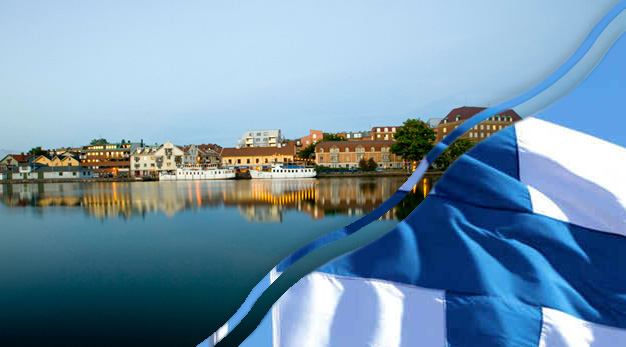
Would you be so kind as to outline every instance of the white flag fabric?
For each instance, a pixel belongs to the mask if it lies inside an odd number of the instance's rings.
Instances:
[[[533,347],[626,346],[626,149],[557,125],[531,118],[510,126],[478,144],[454,163],[414,212],[389,233],[371,244],[329,263],[305,277],[284,294],[272,309],[273,347],[316,346],[348,347],[353,346],[510,346]],[[277,266],[274,278],[298,258],[293,256]]]

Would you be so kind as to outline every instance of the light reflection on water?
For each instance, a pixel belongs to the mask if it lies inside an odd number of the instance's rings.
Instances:
[[[203,208],[233,207],[249,222],[282,222],[285,212],[293,210],[310,216],[312,220],[322,219],[331,215],[342,215],[357,216],[366,214],[392,195],[404,183],[405,177],[384,177],[382,178],[340,178],[318,179],[276,180],[244,180],[157,182],[109,182],[75,183],[19,184],[1,186],[0,199],[4,205],[11,207],[38,207],[41,213],[45,213],[46,207],[55,206],[80,207],[91,217],[102,219],[109,218],[131,218],[154,213],[162,213],[171,217],[185,210],[197,210]],[[414,194],[424,196],[431,188],[436,179],[427,178],[413,189]],[[397,207],[385,215],[382,219],[394,219],[403,212]]]
[[[355,221],[359,216],[373,209],[403,184],[405,177],[258,181],[252,180],[165,182],[29,184],[0,185],[0,324],[0,345],[37,345],[194,346],[205,339],[232,315],[257,283],[279,262],[292,252],[318,237]],[[369,227],[389,230],[423,200],[424,191],[422,183],[390,213]]]

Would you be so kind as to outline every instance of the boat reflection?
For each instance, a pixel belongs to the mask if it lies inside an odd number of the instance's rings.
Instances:
[[[113,182],[24,184],[1,185],[0,201],[8,207],[36,207],[41,214],[51,207],[64,208],[81,208],[92,218],[130,218],[155,213],[162,213],[170,217],[187,210],[197,210],[205,208],[236,208],[248,222],[282,222],[286,212],[293,211],[308,214],[313,220],[335,215],[363,215],[371,211],[388,198],[404,183],[404,177],[384,177],[380,178],[341,178],[319,179],[268,180],[188,181],[160,182]],[[437,177],[425,178],[398,206],[381,218],[386,219],[402,219],[420,203],[436,182]]]

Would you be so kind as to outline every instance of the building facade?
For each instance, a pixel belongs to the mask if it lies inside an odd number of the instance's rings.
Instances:
[[[152,146],[148,146],[138,147],[131,155],[131,172],[132,176],[138,177],[142,177],[157,173],[156,161],[154,155],[161,146],[156,145]]]
[[[377,126],[372,128],[370,132],[372,137],[372,140],[394,140],[396,131],[399,126]]]
[[[32,162],[48,166],[80,166],[79,156],[68,155],[62,156],[52,156],[40,155]]]
[[[397,168],[404,168],[404,162],[401,157],[395,155],[390,152],[390,148],[396,141],[384,140],[379,141],[373,140],[368,141],[337,141],[321,142],[316,145],[316,165],[325,166],[335,168],[358,168],[361,159],[369,160],[369,158],[373,158],[380,168],[384,169]]]
[[[122,175],[130,175],[130,155],[136,148],[142,145],[139,143],[129,143],[115,143],[101,144],[85,146],[80,154],[81,166],[94,171],[98,176],[111,176],[116,177]]]
[[[22,163],[16,168],[11,168],[10,170],[4,171],[0,174],[0,179],[5,180],[24,180],[47,179],[82,179],[93,178],[93,171],[89,169],[78,166],[51,166],[35,163]]]
[[[296,146],[285,146],[280,148],[264,147],[240,148],[224,148],[221,155],[222,159],[222,163],[224,166],[235,167],[235,169],[249,169],[255,166],[269,166],[273,163],[293,163],[296,159]]]
[[[250,130],[245,132],[238,142],[236,148],[259,147],[281,147],[284,140],[284,138],[281,134],[281,130],[277,129],[270,129],[266,130]]]
[[[319,130],[310,130],[310,134],[301,138],[300,137],[299,144],[296,144],[305,147],[322,140],[323,138],[323,132]]]
[[[204,166],[215,165],[220,165],[220,158],[218,154],[213,150],[209,148],[202,148],[199,146],[193,145],[189,145],[182,148],[184,153],[183,158],[183,165],[200,165]]]
[[[6,170],[12,167],[17,167],[19,164],[24,163],[28,163],[31,158],[31,156],[30,155],[26,155],[22,153],[23,154],[10,154],[5,156],[0,162],[0,170]]]
[[[361,131],[357,132],[341,132],[336,134],[345,138],[349,141],[353,141],[372,140],[371,132],[367,131]]]
[[[468,132],[462,135],[461,138],[469,138],[477,142],[489,137],[496,132],[522,119],[515,111],[509,109],[497,115],[490,117],[486,120],[475,126]],[[465,107],[456,108],[449,112],[447,116],[442,119],[437,127],[437,135],[436,144],[440,141],[449,133],[465,121],[480,112],[486,109],[485,107]]]
[[[164,144],[154,153],[154,157],[156,165],[156,171],[160,173],[162,172],[166,172],[171,174],[175,173],[177,168],[182,168],[183,164],[183,159],[184,153],[182,149],[168,141]]]

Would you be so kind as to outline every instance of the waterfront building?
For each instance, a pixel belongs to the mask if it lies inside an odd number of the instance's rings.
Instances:
[[[160,147],[159,145],[155,145],[151,146],[145,146],[136,148],[134,152],[131,155],[131,171],[133,176],[138,177],[142,177],[157,173],[156,161],[154,155]]]
[[[469,138],[477,142],[489,137],[496,132],[522,119],[515,111],[509,109],[497,115],[493,116],[486,120],[475,126],[468,132],[461,136],[463,138]],[[437,135],[436,144],[440,141],[449,133],[465,121],[480,112],[486,109],[485,107],[469,107],[465,106],[451,110],[446,117],[441,120],[437,127]]]
[[[396,131],[399,126],[377,126],[372,128],[371,132],[372,140],[394,140],[394,138]]]
[[[370,132],[368,131],[360,131],[356,132],[341,132],[336,134],[345,138],[349,141],[353,141],[372,140],[372,136]]]
[[[285,146],[281,147],[260,147],[238,148],[224,148],[221,154],[223,166],[233,166],[237,169],[249,169],[254,166],[264,166],[269,167],[273,163],[288,163],[296,161],[296,146]]]
[[[335,168],[357,168],[361,159],[369,160],[369,158],[374,158],[379,167],[384,169],[393,168],[404,168],[404,162],[401,157],[395,155],[390,152],[390,147],[396,142],[389,140],[371,140],[367,141],[330,141],[318,143],[315,148],[317,165]]]
[[[0,173],[0,180],[16,180],[21,179],[25,180],[44,179],[84,179],[93,177],[93,171],[79,166],[49,166],[32,162],[34,163],[20,163],[16,168],[14,167]]]
[[[184,152],[181,148],[168,141],[161,146],[154,154],[157,172],[165,172],[171,174],[176,173],[176,168],[182,168],[183,164],[183,160]]]
[[[112,143],[84,146],[80,154],[81,166],[93,170],[98,176],[111,175],[116,177],[120,175],[130,175],[130,155],[137,148],[143,145],[140,143],[120,142],[122,143]]]
[[[220,165],[220,159],[219,154],[212,149],[207,147],[203,148],[199,146],[193,145],[189,145],[182,148],[184,153],[183,158],[183,165],[200,165],[204,166],[209,165]]]
[[[267,130],[251,130],[244,132],[243,136],[239,139],[236,148],[259,147],[282,147],[283,142],[284,138],[281,134],[281,130],[277,129],[269,129]]]
[[[20,154],[10,154],[5,156],[0,162],[0,170],[6,170],[12,167],[16,167],[21,163],[25,163],[29,162],[31,156],[30,155],[26,155],[24,153]]]
[[[47,166],[80,166],[79,155],[70,155],[69,154],[65,155],[58,156],[58,155],[53,156],[45,155],[41,155],[37,157],[33,161],[33,163],[41,164]]]

